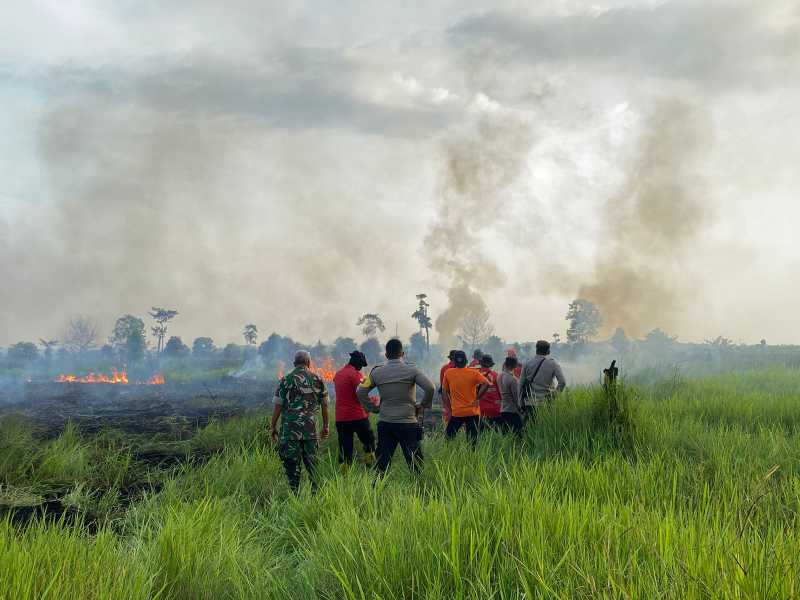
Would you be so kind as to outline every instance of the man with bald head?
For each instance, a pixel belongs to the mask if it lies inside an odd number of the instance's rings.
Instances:
[[[287,476],[290,488],[296,493],[299,489],[301,473],[300,462],[305,465],[313,491],[316,487],[315,474],[316,456],[319,439],[327,439],[329,432],[328,393],[324,381],[310,370],[311,357],[307,351],[298,351],[294,358],[294,369],[281,379],[277,388],[274,399],[274,407],[271,424],[271,436],[274,444],[278,444],[278,451]],[[321,432],[317,433],[315,410],[321,406],[323,425]],[[280,433],[277,427],[280,418],[281,424]]]

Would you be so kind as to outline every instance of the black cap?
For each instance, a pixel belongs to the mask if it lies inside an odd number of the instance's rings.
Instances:
[[[350,359],[349,363],[355,367],[366,367],[368,364],[366,357],[362,352],[356,350],[349,353]]]
[[[461,368],[466,367],[467,363],[467,356],[465,352],[460,350],[458,350],[453,353],[453,359],[454,364],[457,368]]]

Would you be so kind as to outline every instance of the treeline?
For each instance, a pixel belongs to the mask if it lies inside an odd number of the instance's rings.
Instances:
[[[356,322],[364,338],[338,337],[329,344],[319,340],[312,345],[273,332],[259,343],[258,326],[251,323],[244,326],[241,335],[244,344],[229,343],[220,348],[210,336],[200,336],[186,342],[178,336],[168,336],[169,323],[179,314],[177,310],[154,307],[147,313],[153,321],[150,327],[152,338],[148,342],[145,321],[128,313],[117,319],[110,336],[101,345],[97,325],[87,316],[78,316],[70,320],[61,338],[19,342],[0,350],[0,375],[16,377],[46,377],[58,372],[82,373],[125,369],[134,374],[161,371],[174,380],[202,377],[221,377],[229,374],[252,377],[272,377],[287,366],[298,349],[307,350],[318,365],[330,362],[334,368],[344,364],[353,349],[362,350],[370,364],[382,363],[384,343],[388,338],[382,318],[377,313],[364,313]],[[558,332],[540,337],[551,339],[552,355],[563,361],[582,365],[588,374],[598,373],[603,362],[613,359],[622,361],[626,373],[656,369],[677,368],[688,374],[744,368],[758,368],[775,364],[800,368],[800,346],[771,346],[763,339],[757,344],[736,344],[724,335],[698,343],[685,343],[656,327],[641,339],[630,339],[620,327],[609,339],[597,340],[603,319],[596,307],[587,300],[577,299],[569,305],[565,318],[568,322],[564,340]],[[471,354],[477,348],[493,356],[497,365],[511,348],[523,362],[532,356],[536,342],[507,341],[493,333],[488,308],[465,315],[457,334],[457,346]],[[420,330],[404,341],[407,359],[435,374],[451,348],[430,343],[431,316],[425,294],[419,294],[417,307],[411,318],[418,323]]]

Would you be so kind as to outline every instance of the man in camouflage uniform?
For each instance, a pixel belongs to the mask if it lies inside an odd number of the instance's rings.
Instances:
[[[313,490],[317,488],[314,476],[318,438],[327,439],[329,434],[328,393],[324,382],[320,377],[309,370],[311,359],[308,352],[298,351],[294,358],[294,369],[282,378],[276,391],[271,426],[273,444],[278,444],[278,449],[288,480],[290,488],[295,492],[299,490],[301,470],[300,466],[301,462],[305,465]],[[319,435],[317,434],[315,413],[318,406],[321,406],[323,427]],[[277,428],[279,417],[281,421],[280,434]]]

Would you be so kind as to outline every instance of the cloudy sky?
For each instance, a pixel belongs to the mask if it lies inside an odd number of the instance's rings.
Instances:
[[[60,336],[70,315],[90,314],[106,336],[117,316],[163,305],[181,311],[171,330],[186,340],[210,334],[219,344],[238,339],[245,322],[310,341],[357,334],[355,319],[363,312],[378,312],[403,335],[412,333],[415,293],[428,292],[435,317],[465,293],[488,304],[497,334],[510,339],[534,339],[564,331],[566,304],[580,294],[599,303],[609,330],[619,324],[638,336],[657,325],[690,341],[723,334],[738,341],[798,342],[800,181],[800,6],[793,0],[457,2],[357,3],[232,1],[10,1],[0,3],[0,344]]]

